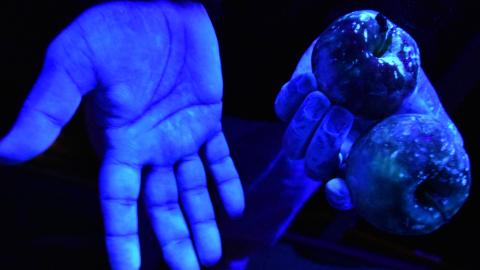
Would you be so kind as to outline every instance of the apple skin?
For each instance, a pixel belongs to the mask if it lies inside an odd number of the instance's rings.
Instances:
[[[369,10],[363,10],[350,13],[336,20],[317,39],[312,55],[312,68],[319,87],[334,104],[341,105],[357,115],[369,119],[382,119],[394,113],[400,106],[403,100],[412,93],[416,86],[418,70],[420,66],[420,54],[416,43],[410,35],[395,25],[378,12]]]
[[[389,117],[375,126],[367,133],[358,139],[353,146],[347,161],[346,172],[346,179],[351,195],[352,201],[361,216],[378,228],[392,233],[406,235],[416,235],[430,233],[449,221],[464,203],[468,196],[471,182],[469,158],[461,144],[458,144],[453,133],[442,123],[430,116],[417,114],[400,114]]]

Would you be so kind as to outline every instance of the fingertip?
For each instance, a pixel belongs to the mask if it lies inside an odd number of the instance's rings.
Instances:
[[[287,156],[292,159],[301,159],[304,157],[312,136],[317,128],[319,123],[322,119],[330,106],[329,100],[320,92],[316,91],[309,94],[303,102],[300,108],[296,113],[293,119],[286,130],[283,141],[283,145]]]
[[[354,117],[349,111],[339,106],[334,105],[326,115],[324,119],[324,125],[323,123],[324,130],[332,135],[343,137],[343,136],[347,135],[353,125]]]
[[[313,91],[318,89],[317,86],[317,82],[315,77],[313,73],[309,72],[310,73],[305,73],[300,75],[296,77],[292,80],[296,88],[296,91],[301,94],[307,94]]]
[[[201,269],[192,243],[190,239],[184,239],[177,241],[173,242],[163,247],[163,254],[168,266],[172,269],[184,269],[199,270]]]
[[[223,132],[221,132],[215,136],[206,144],[205,153],[211,173],[215,182],[225,209],[229,217],[234,218],[242,217],[245,206],[245,201],[243,187],[238,172],[230,155],[227,142]]]
[[[241,202],[237,202],[236,207],[234,207],[232,211],[231,209],[229,212],[229,217],[233,219],[240,219],[243,217],[245,209],[245,203],[243,199],[242,198]]]
[[[220,260],[222,256],[222,253],[220,248],[220,252],[216,253],[210,253],[204,258],[200,258],[200,264],[206,267],[211,267],[217,264]]]
[[[197,225],[196,229],[202,231],[202,233],[196,236],[195,243],[197,250],[199,260],[201,265],[208,267],[212,266],[218,263],[222,256],[222,249],[220,235],[218,229],[218,227],[214,224],[205,223],[201,225]],[[199,226],[202,227],[204,228],[199,228]]]
[[[318,120],[323,117],[325,111],[329,108],[331,104],[327,97],[320,92],[316,91],[318,92],[313,92],[308,95],[303,103],[301,108],[303,111],[304,116],[305,116],[309,119],[314,120]]]
[[[223,199],[224,207],[229,217],[233,219],[238,219],[242,217],[245,209],[245,198],[243,188],[240,179],[236,179],[234,180],[228,181],[220,185],[220,192],[225,198]]]
[[[54,117],[44,112],[34,109],[29,108],[24,105],[15,123],[10,131],[6,134],[4,138],[0,138],[0,163],[8,165],[14,165],[29,161],[47,150],[54,142],[58,136],[62,127],[58,121],[54,120]]]
[[[140,269],[141,265],[140,244],[137,236],[106,236],[106,242],[107,250],[109,254],[109,259],[112,269]]]
[[[287,95],[288,87],[290,87],[290,81],[289,81],[282,86],[274,102],[274,107],[276,116],[281,120],[285,122],[287,122],[288,121],[289,113],[287,109],[285,107],[287,103]]]
[[[287,122],[291,120],[295,113],[301,105],[306,96],[310,93],[317,90],[317,85],[316,80],[313,73],[305,73],[297,76],[285,84],[282,88],[275,101],[275,111],[277,116],[283,121]]]
[[[350,193],[348,187],[346,183],[343,179],[338,178],[334,178],[326,183],[325,190],[327,200],[330,205],[335,209],[344,211],[353,209],[353,205],[351,200]]]

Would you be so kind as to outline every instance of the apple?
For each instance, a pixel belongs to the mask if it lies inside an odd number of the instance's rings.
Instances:
[[[336,20],[316,40],[311,58],[312,68],[319,89],[329,98],[332,103],[346,108],[358,116],[357,121],[376,123],[370,130],[357,131],[361,137],[356,136],[352,148],[343,155],[347,157],[345,164],[345,178],[353,204],[359,214],[376,227],[391,233],[413,235],[430,233],[449,221],[465,202],[469,193],[471,177],[468,158],[458,133],[449,126],[450,121],[439,121],[442,117],[426,114],[399,114],[406,98],[412,97],[421,74],[420,68],[420,54],[416,43],[410,35],[378,12],[369,10],[351,12]]]
[[[368,10],[363,10],[350,13],[336,20],[317,39],[312,55],[312,68],[319,87],[333,103],[345,107],[358,116],[370,119],[381,119],[390,115],[398,109],[404,99],[412,93],[416,85],[418,72],[420,65],[420,54],[416,42],[409,34],[388,20],[379,12]]]
[[[347,160],[345,180],[350,191],[352,201],[359,214],[376,227],[392,233],[408,235],[426,234],[438,228],[450,220],[463,204],[468,196],[471,182],[469,159],[462,145],[455,138],[456,134],[451,131],[445,124],[430,116],[418,114],[399,114],[390,117],[379,123],[354,143]]]

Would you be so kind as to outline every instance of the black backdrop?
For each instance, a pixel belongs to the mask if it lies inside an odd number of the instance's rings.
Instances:
[[[431,80],[447,110],[462,133],[471,159],[473,178],[472,194],[465,207],[452,223],[431,236],[405,240],[392,237],[393,241],[406,241],[422,247],[441,256],[452,265],[462,268],[478,265],[475,258],[479,223],[475,215],[480,195],[478,191],[479,145],[476,119],[480,76],[476,74],[480,60],[480,38],[478,18],[478,9],[472,1],[441,0],[437,1],[336,1],[302,0],[293,1],[258,0],[230,1],[226,0],[218,6],[218,1],[212,1],[207,5],[218,34],[221,51],[225,85],[225,114],[255,120],[274,120],[273,101],[278,89],[287,81],[299,58],[310,43],[329,23],[339,16],[356,9],[374,9],[382,12],[410,33],[417,41],[421,50],[423,67]],[[13,122],[22,102],[40,70],[46,48],[55,35],[84,10],[99,2],[91,0],[20,0],[1,3],[0,46],[2,70],[0,74],[0,134],[5,134]],[[94,182],[96,165],[82,126],[82,117],[79,113],[66,129],[59,141],[58,152],[67,149],[63,154],[73,161],[67,164],[73,168],[58,167],[61,162],[54,158],[46,158],[30,167],[17,167],[14,171],[22,173],[29,168],[59,170],[77,170],[78,174]],[[19,227],[16,221],[26,219],[19,202],[17,191],[22,190],[25,204],[32,204],[43,197],[34,190],[42,185],[37,182],[27,191],[18,188],[20,179],[10,178],[9,169],[0,168],[1,193],[4,209],[2,219],[5,237],[14,246],[22,236],[29,233],[30,227]],[[34,213],[34,217],[49,219],[48,213]],[[36,230],[47,233],[61,227]],[[303,229],[303,224],[295,225]]]

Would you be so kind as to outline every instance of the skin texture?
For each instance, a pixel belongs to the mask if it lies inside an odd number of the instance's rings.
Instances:
[[[101,205],[103,210],[107,248],[113,269],[139,269],[141,261],[138,233],[137,203],[145,203],[151,223],[163,252],[164,259],[172,269],[199,269],[200,265],[214,265],[222,255],[220,236],[206,183],[206,169],[210,172],[227,213],[234,218],[240,216],[245,208],[241,183],[230,154],[221,126],[222,96],[222,80],[217,40],[208,15],[201,4],[184,1],[180,2],[159,1],[149,3],[119,2],[97,6],[85,12],[61,33],[49,47],[41,73],[10,132],[0,140],[0,162],[8,164],[24,162],[44,152],[54,141],[63,127],[71,118],[83,100],[86,104],[87,122],[93,143],[102,159],[99,181]],[[137,202],[141,191],[146,199],[142,202]]]
[[[383,119],[370,121],[371,114],[354,114],[352,123],[346,125],[344,114],[333,117],[324,113],[340,106],[328,104],[339,104],[328,99],[325,90],[325,85],[321,84],[323,76],[311,75],[321,70],[312,68],[312,65],[321,65],[315,57],[315,51],[325,44],[321,39],[326,38],[323,33],[309,48],[302,57],[291,79],[282,89],[277,97],[276,104],[277,115],[284,121],[289,121],[295,115],[289,124],[284,140],[285,152],[293,159],[304,158],[304,166],[313,178],[325,178],[324,171],[320,173],[312,168],[312,159],[324,159],[321,151],[309,151],[319,144],[318,134],[326,121],[335,121],[341,127],[350,127],[340,134],[340,142],[334,141],[329,144],[341,143],[337,165],[337,170],[332,169],[332,177],[339,177],[328,182],[326,191],[327,199],[331,205],[339,209],[350,209],[354,206],[358,207],[358,212],[377,227],[394,233],[409,234],[428,233],[448,221],[460,208],[468,195],[470,179],[468,157],[465,152],[462,139],[455,126],[444,110],[431,84],[422,69],[419,69],[415,86],[411,94],[397,102],[381,104],[392,104],[393,108],[382,108]],[[388,186],[400,178],[388,176],[389,170],[381,170],[379,164],[388,168],[393,168],[390,158],[396,151],[407,160],[407,156],[417,154],[419,158],[401,162],[403,170],[411,174],[395,188]],[[389,115],[412,115],[406,120],[385,119]],[[314,111],[313,116],[296,117],[306,111]],[[430,127],[413,133],[416,125],[422,125]],[[356,100],[351,100],[343,104],[358,102],[362,103],[365,97],[361,96]],[[298,130],[298,126],[302,127],[302,136],[288,130]],[[408,136],[399,136],[405,130],[412,131]],[[449,199],[445,206],[438,206],[443,199]],[[425,141],[415,140],[415,136],[426,137]],[[429,175],[418,176],[416,172],[423,171]],[[449,162],[435,162],[449,157]],[[416,204],[421,207],[422,211],[414,210]],[[343,179],[347,169],[347,182]],[[423,153],[419,150],[426,148],[428,151]],[[388,143],[393,146],[385,150]],[[383,135],[376,134],[383,129]],[[385,160],[380,162],[375,156]],[[453,150],[455,154],[444,151]],[[396,198],[388,202],[387,198]],[[355,151],[351,152],[353,143]]]

